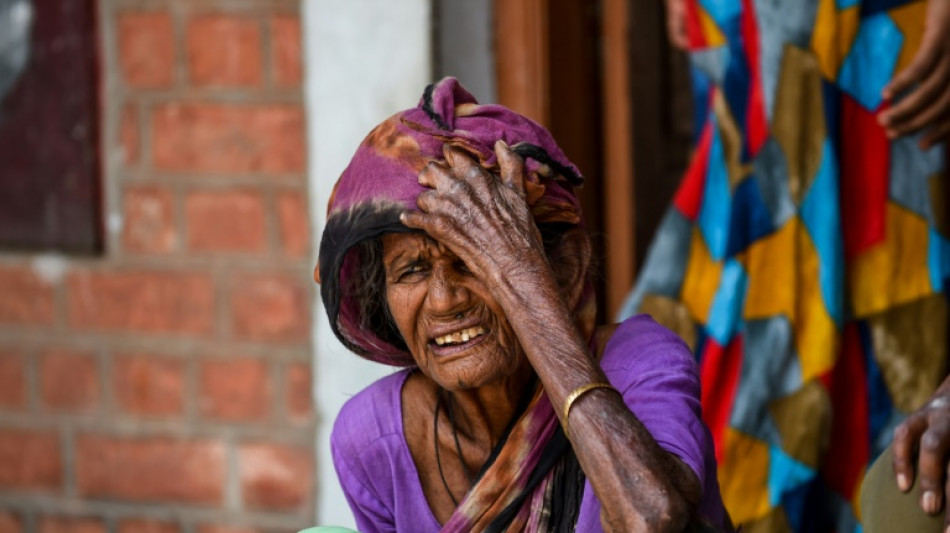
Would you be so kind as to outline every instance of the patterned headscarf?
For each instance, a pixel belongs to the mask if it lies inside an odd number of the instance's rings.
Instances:
[[[328,217],[319,250],[318,277],[321,284],[321,294],[334,332],[349,349],[370,360],[397,366],[411,366],[415,364],[411,354],[380,337],[376,332],[360,326],[362,309],[355,296],[346,292],[346,281],[358,271],[359,254],[352,253],[355,245],[390,232],[411,231],[399,222],[400,212],[417,209],[416,198],[426,189],[417,183],[418,174],[429,161],[443,161],[443,144],[458,147],[470,154],[485,168],[497,173],[499,164],[492,148],[497,140],[502,140],[526,160],[526,199],[536,224],[563,224],[582,225],[580,204],[573,190],[582,180],[579,171],[565,156],[548,131],[533,121],[500,105],[481,105],[452,77],[427,87],[417,107],[395,114],[368,134],[336,184],[328,205]],[[573,311],[579,328],[588,336],[593,332],[594,312],[593,293],[589,283],[579,304]]]

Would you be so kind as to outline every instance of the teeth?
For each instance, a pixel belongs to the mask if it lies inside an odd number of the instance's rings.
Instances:
[[[448,344],[457,344],[471,340],[485,333],[485,329],[479,325],[471,328],[441,336],[434,339],[435,343],[440,346]]]

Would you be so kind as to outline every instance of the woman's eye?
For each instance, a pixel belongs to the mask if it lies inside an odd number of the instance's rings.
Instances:
[[[412,277],[421,273],[424,273],[426,269],[426,265],[419,263],[408,266],[400,273],[399,279],[404,280]]]

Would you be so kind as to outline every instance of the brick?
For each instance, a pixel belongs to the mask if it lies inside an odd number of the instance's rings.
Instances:
[[[53,288],[27,268],[13,267],[0,267],[0,302],[0,323],[31,324],[52,324],[54,320],[54,297]]]
[[[313,495],[313,465],[312,452],[309,448],[270,443],[249,443],[241,446],[239,452],[239,463],[242,498],[245,505],[251,508],[274,510],[298,510],[307,508]]]
[[[0,489],[31,489],[56,490],[62,487],[62,468],[59,437],[55,432],[0,429]]]
[[[304,197],[301,193],[287,192],[278,195],[278,209],[281,243],[285,253],[293,257],[303,257],[309,252],[309,218]]]
[[[307,340],[310,326],[309,289],[305,289],[297,280],[281,275],[262,274],[239,276],[231,287],[231,304],[232,330],[237,337],[254,340],[286,342],[302,342]]]
[[[173,81],[174,43],[171,17],[166,12],[125,12],[118,16],[118,47],[120,68],[125,82],[128,86],[138,88],[157,88],[170,86]]]
[[[125,191],[123,205],[124,212],[123,241],[126,250],[143,253],[167,253],[175,250],[177,238],[173,216],[173,197],[171,192],[166,189],[154,187],[139,187]]]
[[[218,505],[222,500],[225,469],[225,456],[223,443],[204,440],[188,440],[160,437],[125,438],[100,435],[79,435],[76,446],[76,482],[79,495],[86,498],[106,498],[130,501],[173,502]]]
[[[140,151],[139,146],[140,142],[138,112],[137,108],[131,104],[126,104],[122,109],[120,121],[119,134],[119,139],[125,164],[130,165],[137,163]]]
[[[202,191],[190,193],[187,197],[185,203],[188,248],[193,251],[218,252],[260,252],[266,248],[266,227],[264,202],[260,193],[242,190],[231,191]]]
[[[197,533],[261,533],[261,530],[253,527],[218,524],[202,524],[196,529]]]
[[[94,409],[98,404],[101,397],[98,366],[95,356],[89,354],[66,351],[50,351],[41,356],[39,366],[40,395],[45,406],[58,410],[77,411]]]
[[[25,370],[25,362],[22,354],[11,350],[0,350],[0,408],[7,409],[20,409],[26,406],[27,400],[25,386],[26,377]]]
[[[148,355],[123,355],[117,357],[114,364],[114,394],[118,408],[125,413],[148,416],[163,416],[182,415],[184,410],[185,378],[185,363],[177,358]]]
[[[118,523],[117,533],[180,533],[181,529],[176,523],[161,521],[150,519],[143,519],[133,518],[131,519],[123,519]]]
[[[257,20],[247,17],[242,17],[220,14],[196,16],[189,21],[187,31],[188,64],[190,77],[193,84],[199,86],[258,86],[262,84],[262,61],[260,28]]]
[[[287,412],[292,419],[300,421],[308,421],[312,414],[312,388],[311,365],[304,363],[294,363],[285,368],[285,382],[284,387],[286,398]]]
[[[214,293],[213,282],[209,274],[153,271],[147,272],[85,272],[72,272],[67,278],[68,315],[70,324],[78,328],[119,331],[123,330],[156,333],[206,334],[212,332],[214,313]]]
[[[42,517],[39,522],[38,533],[106,533],[106,529],[105,525],[101,520],[92,518],[66,517]]]
[[[0,511],[0,533],[22,533],[22,523],[20,517],[9,511]]]
[[[223,420],[240,421],[262,420],[271,413],[271,384],[267,365],[261,359],[213,359],[202,362],[200,372],[200,411],[205,416]]]
[[[160,170],[182,172],[217,173],[303,173],[305,163],[304,130],[304,116],[298,105],[253,105],[243,104],[171,103],[155,106],[152,116],[152,155],[155,166]]]
[[[273,78],[276,85],[281,86],[299,86],[302,81],[302,65],[300,20],[298,16],[283,15],[271,17],[269,26],[271,33],[271,62],[273,70]]]

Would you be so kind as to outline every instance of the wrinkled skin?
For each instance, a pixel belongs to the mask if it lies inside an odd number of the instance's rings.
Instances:
[[[500,141],[495,148],[500,164],[500,177],[490,174],[457,149],[445,148],[446,164],[432,163],[420,173],[419,182],[431,189],[417,198],[421,212],[405,212],[401,219],[407,227],[423,230],[432,239],[420,238],[413,244],[397,236],[384,241],[384,257],[396,257],[400,245],[423,257],[422,277],[415,288],[386,288],[390,304],[414,309],[396,320],[402,333],[417,337],[408,344],[426,376],[449,389],[456,406],[463,461],[477,468],[513,414],[517,391],[536,373],[553,405],[562,406],[569,392],[586,383],[607,381],[576,328],[570,311],[582,295],[591,249],[584,230],[572,230],[564,237],[578,263],[551,267],[525,201],[523,161]],[[617,393],[598,388],[577,399],[567,422],[574,451],[602,506],[601,521],[608,532],[651,532],[682,531],[702,494],[697,477],[684,463],[662,450]],[[503,328],[474,348],[517,370],[520,356],[530,372],[498,376],[460,359],[440,368],[432,363],[433,348],[428,337],[441,321],[450,323],[459,312],[463,318],[475,314],[490,328]],[[440,521],[451,514],[452,502],[439,494],[442,480],[422,479],[432,511]],[[410,408],[431,413],[432,389],[421,378],[406,386]],[[414,459],[428,467],[422,425],[410,423],[406,431]],[[460,465],[444,459],[447,480],[452,492],[464,493],[468,486]],[[519,344],[515,352],[501,356],[506,343],[503,324],[509,324]],[[402,291],[415,295],[401,299],[392,297]],[[454,446],[447,442],[441,449],[452,453]],[[400,267],[393,261],[396,277]]]
[[[936,515],[944,508],[945,531],[950,525],[950,509],[945,504],[950,485],[948,477],[948,451],[950,451],[950,378],[947,378],[928,402],[922,407],[914,412],[900,425],[896,428],[892,445],[894,457],[893,468],[898,487],[905,492],[911,489],[916,475],[919,479],[922,497],[919,503],[922,509],[929,514]]]

